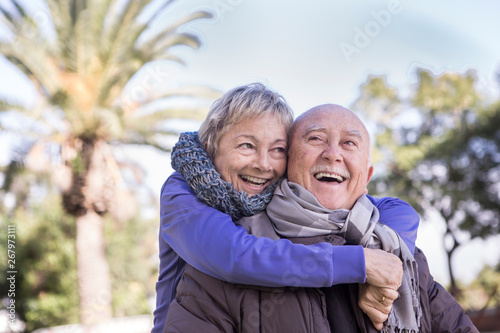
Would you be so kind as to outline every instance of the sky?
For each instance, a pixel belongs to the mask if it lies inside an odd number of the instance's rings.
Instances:
[[[487,94],[497,96],[498,88],[494,81],[496,71],[500,71],[500,44],[497,39],[500,29],[500,1],[492,0],[467,1],[463,0],[399,0],[345,1],[333,0],[291,1],[251,0],[179,0],[155,22],[158,26],[171,23],[197,10],[207,10],[214,13],[214,18],[199,20],[184,28],[199,35],[203,45],[198,51],[182,46],[174,52],[185,60],[186,66],[167,64],[161,69],[165,78],[173,85],[195,84],[208,85],[224,92],[238,85],[256,81],[262,82],[281,93],[292,107],[297,115],[314,106],[325,103],[335,103],[349,107],[358,97],[360,85],[371,75],[384,75],[390,85],[395,86],[404,94],[416,83],[416,68],[425,68],[437,74],[447,71],[463,73],[470,69],[476,70],[480,89]],[[453,262],[457,276],[464,281],[470,281],[485,263],[496,264],[500,255],[498,237],[487,242],[475,241],[458,249]],[[442,248],[443,221],[422,221],[417,243],[427,254],[432,273],[439,282],[446,284],[448,280],[445,255]],[[143,164],[148,174],[148,184],[156,194],[171,171],[168,156],[140,147]],[[22,80],[0,60],[0,91],[28,99],[29,91],[19,88]],[[196,130],[199,124],[185,123],[185,130]]]

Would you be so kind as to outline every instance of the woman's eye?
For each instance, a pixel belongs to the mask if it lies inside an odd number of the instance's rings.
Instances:
[[[279,147],[275,148],[275,152],[276,151],[280,153],[286,153],[286,148],[282,147]]]
[[[250,149],[254,146],[252,144],[248,143],[244,143],[240,144],[240,147],[246,149]]]

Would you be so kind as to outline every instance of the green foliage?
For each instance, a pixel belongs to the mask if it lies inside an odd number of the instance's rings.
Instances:
[[[480,99],[475,87],[476,79],[476,75],[474,71],[469,71],[464,75],[448,72],[436,77],[429,71],[422,69],[418,69],[417,73],[419,84],[413,97],[412,104],[420,109],[423,113],[432,118],[436,117],[440,114],[447,114],[456,112],[459,116],[465,110],[476,107]]]
[[[16,281],[17,287],[16,297],[17,311],[26,322],[28,332],[36,328],[62,324],[75,323],[79,321],[76,264],[76,252],[74,244],[75,232],[74,221],[71,217],[64,215],[58,196],[53,194],[36,203],[32,203],[29,209],[20,206],[8,216],[2,215],[1,229],[6,231],[7,225],[16,225],[16,265],[18,273]],[[3,284],[5,280],[2,276],[2,295],[6,295]],[[6,271],[2,269],[2,275]]]
[[[395,89],[388,87],[383,77],[371,77],[361,88],[361,95],[354,105],[354,109],[364,114],[376,125],[375,148],[379,164],[375,167],[383,170],[369,185],[369,192],[400,197],[408,202],[426,218],[432,213],[438,213],[447,222],[445,236],[452,239],[452,243],[445,242],[449,258],[465,239],[462,234],[464,230],[470,239],[477,237],[485,238],[500,232],[500,198],[498,186],[500,179],[500,104],[486,105],[476,89],[476,78],[474,70],[464,74],[450,73],[435,75],[426,70],[417,69],[418,82],[406,98],[399,97]],[[450,268],[452,291],[457,286]],[[405,121],[410,116],[411,122]]]
[[[105,233],[107,241],[106,252],[111,271],[113,298],[113,311],[115,317],[127,316],[143,314],[151,314],[151,307],[148,301],[156,296],[154,288],[157,276],[157,250],[156,245],[157,227],[158,219],[145,219],[136,217],[125,221],[119,222],[108,220],[105,226]]]
[[[74,218],[64,213],[58,193],[52,192],[38,199],[34,196],[32,187],[28,197],[29,205],[21,204],[12,210],[0,213],[0,228],[6,231],[8,225],[16,225],[16,263],[18,273],[16,277],[16,309],[21,319],[26,322],[28,332],[38,328],[78,323],[80,321],[75,242],[76,235]],[[145,219],[138,217],[119,222],[108,217],[105,230],[107,255],[110,266],[112,282],[112,300],[115,317],[139,315],[152,313],[149,301],[155,298],[154,287],[157,275],[157,250],[155,241],[157,236],[157,219]],[[0,297],[7,297],[8,287],[6,278],[7,256],[0,256]],[[2,244],[7,244],[7,232],[0,236]]]
[[[462,288],[462,294],[459,302],[464,309],[476,310],[487,309],[492,309],[500,307],[500,264],[495,267],[489,266],[485,266],[481,271],[476,279],[472,283],[467,286]]]

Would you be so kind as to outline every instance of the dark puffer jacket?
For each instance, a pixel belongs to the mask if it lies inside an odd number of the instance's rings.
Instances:
[[[420,249],[416,247],[414,256],[418,266],[420,293],[420,302],[422,309],[422,316],[421,320],[420,333],[460,333],[479,332],[475,327],[470,319],[456,301],[440,284],[435,281],[430,273],[426,257]],[[359,315],[361,311],[353,311],[358,299],[357,290],[353,285],[347,285],[336,285],[329,288],[322,288],[326,297],[327,309],[327,315],[331,328],[331,332],[353,333],[364,332],[374,333],[377,332],[367,316],[363,314]]]
[[[420,249],[416,247],[415,252],[415,258],[418,264],[420,291],[420,297],[422,309],[421,333],[434,332],[446,333],[449,332],[458,333],[479,332],[462,308],[450,294],[438,283],[434,279],[430,272],[426,257]]]

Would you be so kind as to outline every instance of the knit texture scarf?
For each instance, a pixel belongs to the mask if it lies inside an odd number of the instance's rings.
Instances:
[[[378,222],[379,218],[379,213],[377,209],[364,194],[357,201],[351,210],[330,210],[322,206],[318,201],[315,196],[300,185],[284,180],[275,191],[273,199],[267,208],[267,213],[274,225],[276,232],[282,237],[310,237],[328,234],[333,232],[346,239],[347,244],[354,245],[361,245],[368,248],[381,249],[395,254],[402,260],[404,269],[402,284],[398,291],[401,296],[394,301],[392,309],[388,319],[384,324],[383,332],[419,332],[420,320],[422,313],[419,300],[419,290],[417,266],[412,254],[398,234],[390,228]],[[361,310],[356,306],[357,316],[362,318]]]
[[[185,179],[198,198],[208,205],[218,210],[231,216],[232,220],[236,221],[245,216],[251,216],[264,210],[271,200],[274,190],[282,179],[276,181],[265,189],[262,194],[254,195],[250,197],[245,193],[241,191],[236,191],[231,183],[224,181],[216,170],[208,155],[201,145],[198,136],[197,132],[187,132],[181,134],[179,140],[172,149],[171,156],[171,162],[173,169],[180,173]]]

